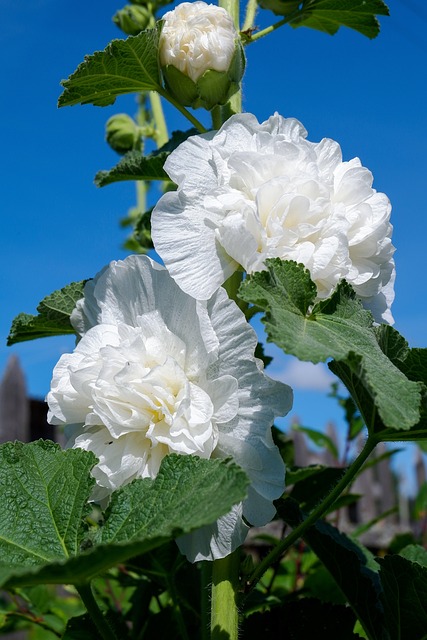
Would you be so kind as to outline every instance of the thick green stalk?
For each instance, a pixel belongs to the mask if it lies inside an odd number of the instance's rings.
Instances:
[[[248,0],[246,8],[245,19],[242,28],[242,32],[248,31],[254,27],[256,13],[258,6],[257,0]]]
[[[155,133],[155,138],[158,149],[159,148],[168,142],[169,137],[167,127],[161,102],[159,94],[153,91],[149,93],[151,109],[155,125],[156,135]]]
[[[212,577],[211,622],[211,640],[238,640],[238,618],[237,597],[239,582],[240,551],[238,550],[228,556],[213,562]],[[233,113],[240,113],[242,109],[241,87],[230,99],[226,105],[215,111],[212,115],[215,128],[219,128]],[[232,18],[237,32],[240,28],[239,0],[219,0],[219,6],[228,11]],[[237,271],[228,280],[224,285],[230,297],[240,304],[237,299],[237,292],[242,279],[242,273]]]
[[[200,574],[201,594],[201,629],[200,636],[201,640],[209,640],[209,636],[210,600],[210,587],[212,580],[212,563],[208,561],[203,561],[201,564]]]
[[[248,308],[248,304],[242,300],[238,298],[237,294],[243,279],[243,272],[240,270],[236,270],[233,275],[229,277],[223,285],[224,289],[226,290],[228,295],[230,299],[234,300],[239,307],[246,315]]]
[[[249,591],[253,589],[264,573],[270,566],[280,559],[284,552],[296,542],[318,520],[323,517],[328,510],[334,503],[345,489],[350,485],[365,462],[374,449],[378,442],[377,437],[369,436],[361,452],[354,462],[350,465],[344,474],[341,479],[328,495],[308,516],[303,522],[299,525],[259,563],[248,580],[247,587]]]
[[[222,115],[222,109],[224,108],[218,105],[211,110],[211,114],[213,129],[218,130],[220,129],[224,121]]]
[[[243,44],[246,45],[250,44],[254,42],[271,33],[280,27],[290,22],[293,15],[284,18],[276,23],[252,35],[245,40],[244,40]]]
[[[238,640],[238,608],[237,610],[238,575],[240,560],[240,554],[238,550],[226,557],[213,562],[212,577],[211,625],[211,640]]]
[[[99,632],[100,635],[103,640],[119,640],[115,633],[106,619],[99,607],[94,597],[90,583],[76,586],[76,589],[80,596],[91,618]]]
[[[242,97],[241,88],[234,94],[233,94],[225,106],[221,110],[223,123],[233,114],[242,112]],[[219,0],[219,6],[225,9],[231,16],[233,20],[235,28],[239,33],[240,27],[239,0]]]

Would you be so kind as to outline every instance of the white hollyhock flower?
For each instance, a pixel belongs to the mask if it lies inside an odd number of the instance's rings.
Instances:
[[[160,62],[162,66],[172,65],[195,82],[208,70],[223,72],[228,71],[235,52],[235,44],[238,36],[230,14],[223,8],[199,1],[191,3],[187,2],[179,4],[175,9],[164,14],[159,46]]]
[[[242,44],[231,17],[226,10],[215,5],[209,5],[203,2],[183,3],[164,15],[159,44],[159,57],[166,88],[181,104],[195,108],[203,107],[209,110],[219,104],[224,104],[240,87],[240,83],[245,67],[245,58]]]
[[[165,170],[178,186],[178,191],[164,194],[152,213],[152,235],[156,249],[172,276],[184,291],[199,299],[206,299],[239,267],[249,273],[264,270],[266,258],[278,257],[304,263],[317,286],[319,298],[327,298],[341,279],[347,280],[377,321],[393,322],[390,308],[394,295],[394,248],[391,243],[390,204],[388,198],[372,188],[372,174],[356,159],[343,163],[340,145],[329,138],[317,143],[306,140],[307,132],[298,120],[284,118],[277,114],[260,124],[252,114],[239,114],[230,118],[219,131],[188,138],[167,159]]]
[[[156,477],[162,458],[169,453],[196,455],[204,458],[232,456],[245,471],[251,480],[248,498],[215,524],[183,538],[179,545],[191,560],[223,557],[243,542],[248,530],[242,518],[257,526],[270,521],[275,511],[272,501],[281,495],[284,485],[284,467],[278,450],[272,442],[271,427],[275,416],[285,414],[291,408],[292,392],[288,386],[271,380],[263,373],[260,361],[255,358],[256,335],[235,303],[220,289],[206,302],[199,302],[182,292],[163,267],[143,256],[134,256],[111,264],[86,285],[84,298],[78,302],[70,320],[81,337],[73,353],[63,355],[55,368],[48,398],[50,423],[74,425],[74,446],[93,451],[100,461],[92,471],[97,483],[95,499],[101,499],[135,478]]]

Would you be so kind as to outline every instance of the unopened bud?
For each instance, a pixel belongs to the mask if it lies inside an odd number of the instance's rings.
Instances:
[[[125,33],[129,35],[136,35],[145,29],[152,28],[155,26],[155,19],[153,15],[146,7],[135,4],[131,4],[124,7],[113,16],[113,22]]]
[[[111,117],[106,124],[106,139],[109,145],[118,153],[123,154],[133,149],[139,148],[140,144],[141,134],[140,129],[133,119],[126,114],[118,114]]]
[[[166,85],[169,90],[180,103],[186,106],[212,108],[219,104],[225,104],[231,95],[238,90],[245,66],[245,59],[240,38],[234,26],[232,18],[224,8],[198,1],[193,3],[183,3],[164,15],[160,39],[160,61]]]

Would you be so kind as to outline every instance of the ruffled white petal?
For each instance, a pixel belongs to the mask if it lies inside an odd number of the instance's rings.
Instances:
[[[268,379],[254,355],[257,337],[236,304],[219,288],[208,301],[198,301],[182,292],[165,269],[144,256],[132,256],[123,261],[113,262],[86,286],[84,299],[79,302],[73,316],[74,325],[81,331],[81,338],[74,352],[63,356],[54,371],[51,390],[48,396],[50,421],[73,426],[71,437],[74,446],[93,451],[100,461],[92,471],[97,483],[93,498],[104,501],[111,492],[136,478],[156,477],[163,457],[171,452],[205,458],[232,456],[248,475],[251,483],[247,499],[213,525],[185,537],[180,544],[191,560],[224,557],[243,542],[248,528],[241,517],[257,525],[266,523],[274,514],[273,500],[281,495],[284,485],[284,465],[271,437],[271,426],[276,416],[285,414],[291,408],[292,394],[288,386]]]
[[[230,66],[235,50],[235,41],[238,36],[231,16],[225,9],[200,1],[191,3],[187,2],[180,3],[175,9],[164,14],[159,46],[160,61],[162,66],[172,65],[196,82],[207,70],[227,71]]]
[[[192,562],[196,562],[204,560],[213,560],[225,557],[234,551],[245,541],[249,528],[242,519],[242,503],[234,506],[230,512],[224,516],[220,517],[214,524],[203,527],[196,531],[177,539],[178,546],[183,554]]]
[[[343,163],[339,144],[327,138],[315,144],[306,139],[307,132],[296,119],[285,119],[276,114],[260,124],[251,113],[232,116],[215,135],[191,137],[169,156],[165,169],[178,186],[178,190],[161,197],[152,214],[153,239],[157,250],[174,279],[184,291],[200,300],[206,300],[239,266],[249,273],[264,270],[266,259],[275,257],[303,262],[317,286],[319,299],[329,296],[339,281],[345,278],[354,286],[364,305],[372,311],[377,322],[391,317],[389,305],[392,299],[393,247],[391,243],[390,204],[386,196],[374,191],[372,173],[363,166],[358,158]]]

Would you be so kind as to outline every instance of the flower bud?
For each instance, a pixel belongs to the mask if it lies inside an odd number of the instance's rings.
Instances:
[[[125,33],[129,35],[136,35],[145,29],[151,28],[155,26],[155,19],[151,12],[146,7],[133,4],[127,5],[117,12],[113,17],[113,22]]]
[[[109,145],[118,153],[123,154],[133,149],[139,148],[141,135],[140,129],[133,119],[126,114],[118,114],[111,117],[106,124],[106,139]]]
[[[163,25],[160,37],[160,62],[167,88],[181,104],[195,108],[202,107],[210,109],[219,104],[225,104],[231,95],[237,91],[245,68],[245,59],[240,38],[235,28],[231,17],[224,8],[198,1],[193,3],[184,2],[171,11],[166,13],[163,18]]]

